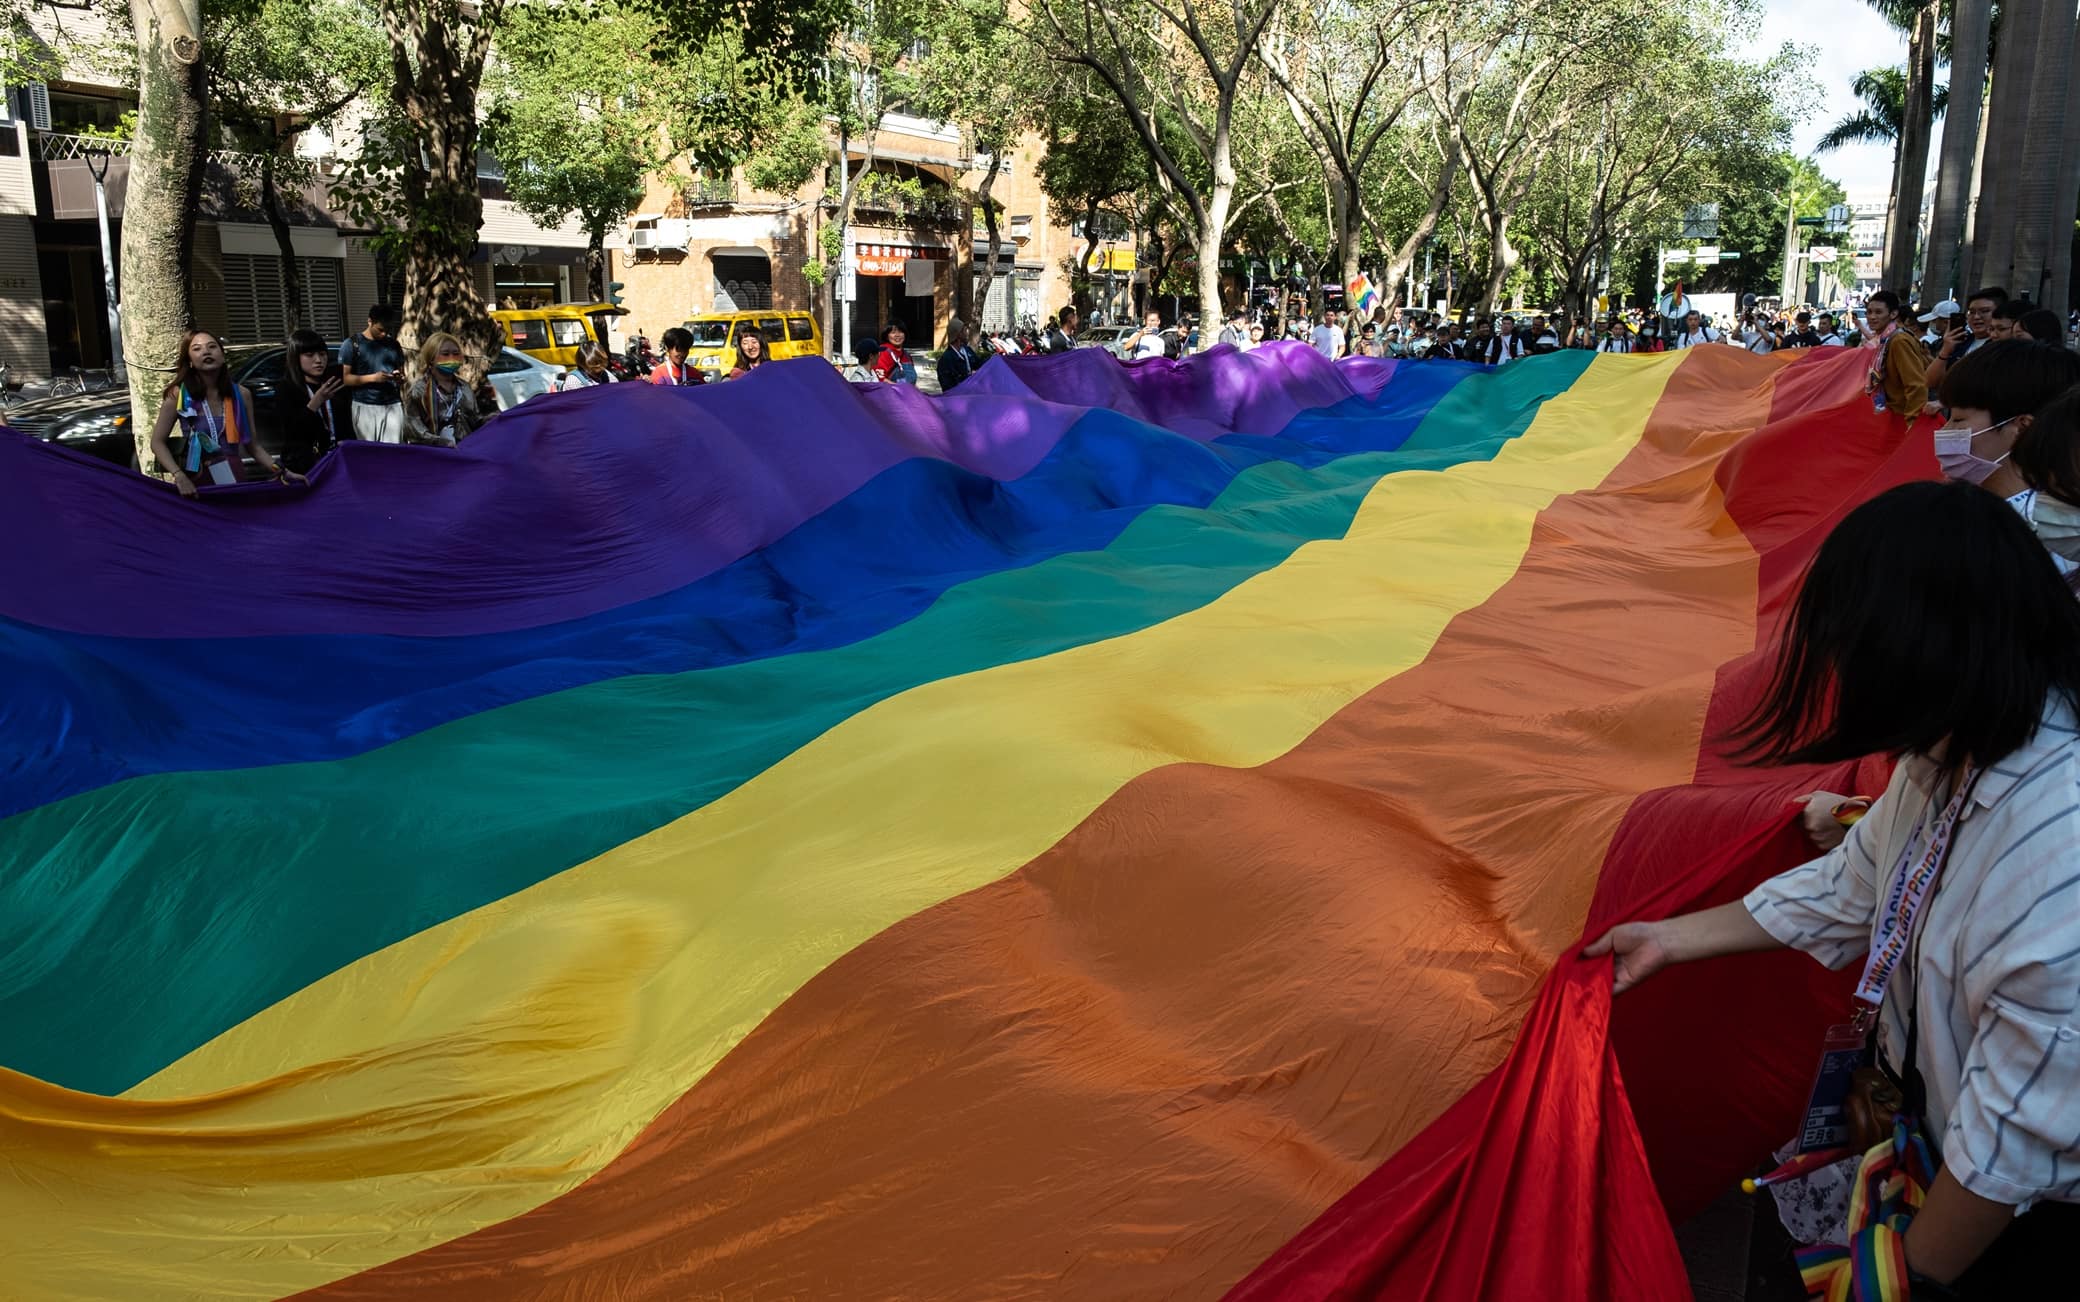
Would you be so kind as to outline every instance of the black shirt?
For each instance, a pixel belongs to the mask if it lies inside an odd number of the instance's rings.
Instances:
[[[403,365],[403,352],[395,337],[387,335],[379,340],[371,340],[362,332],[350,336],[341,343],[337,359],[343,368],[350,369],[358,376],[399,371]],[[347,390],[355,403],[383,405],[396,404],[401,400],[395,383],[357,385]]]
[[[342,389],[316,411],[309,409],[310,400],[325,379],[338,375],[338,368],[329,368],[319,383],[312,383],[302,373],[300,366],[292,357],[290,373],[277,390],[278,416],[282,432],[284,462],[293,470],[305,474],[318,459],[340,442],[355,439],[346,390]]]
[[[937,360],[937,376],[942,393],[950,391],[967,378],[981,365],[984,359],[970,347],[963,345],[958,347],[942,349]]]

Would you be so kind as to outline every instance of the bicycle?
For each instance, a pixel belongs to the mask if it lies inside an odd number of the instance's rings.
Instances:
[[[50,397],[75,396],[112,390],[117,387],[117,378],[114,368],[82,368],[74,365],[67,376],[54,376],[50,384]]]

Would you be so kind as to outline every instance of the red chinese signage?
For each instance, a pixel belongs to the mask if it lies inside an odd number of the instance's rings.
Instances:
[[[896,277],[903,275],[906,260],[914,259],[951,260],[951,251],[944,247],[878,243],[862,244],[855,247],[858,275]]]

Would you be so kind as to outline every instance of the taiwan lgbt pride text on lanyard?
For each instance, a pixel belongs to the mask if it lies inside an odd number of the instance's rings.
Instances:
[[[1864,969],[1853,997],[1854,1015],[1850,1022],[1828,1028],[1821,1061],[1796,1143],[1801,1154],[1836,1147],[1850,1139],[1845,1106],[1855,1072],[1872,1061],[1871,1033],[1891,980],[1912,943],[1919,915],[1932,894],[1947,860],[1955,829],[1977,784],[1977,771],[1968,774],[1927,832],[1925,846],[1921,832],[1910,838],[1883,898]]]

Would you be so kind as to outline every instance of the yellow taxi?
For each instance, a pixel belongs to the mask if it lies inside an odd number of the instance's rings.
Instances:
[[[568,367],[575,366],[577,346],[590,340],[615,352],[609,331],[614,318],[627,315],[628,309],[602,302],[587,304],[560,304],[530,309],[500,309],[490,314],[506,331],[513,348],[552,365]]]
[[[823,355],[823,336],[814,316],[802,311],[768,309],[757,311],[701,314],[683,323],[694,339],[690,357],[711,378],[726,374],[735,365],[736,341],[753,328],[761,334],[768,356],[776,360]]]

